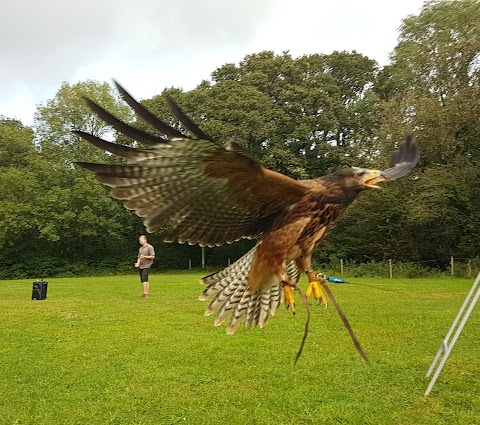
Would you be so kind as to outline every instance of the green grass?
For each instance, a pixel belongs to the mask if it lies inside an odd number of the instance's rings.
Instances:
[[[305,312],[297,295],[298,314],[294,317],[282,307],[263,329],[242,330],[233,336],[227,336],[223,328],[214,328],[213,318],[202,315],[206,304],[196,300],[203,287],[197,283],[201,273],[151,274],[151,298],[142,300],[137,276],[49,279],[48,298],[42,301],[30,301],[33,280],[0,281],[0,424],[390,424],[480,424],[480,355],[478,306],[473,312],[430,396],[422,396],[429,382],[425,374],[474,280],[466,279],[375,279],[357,278],[349,285],[330,285],[371,361],[368,367],[356,352],[333,306],[325,311],[314,305],[310,333],[302,357],[294,368],[293,361],[303,334]]]

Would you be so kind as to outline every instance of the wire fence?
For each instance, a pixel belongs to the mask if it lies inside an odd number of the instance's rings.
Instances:
[[[391,278],[398,277],[408,278],[434,276],[451,276],[469,278],[477,276],[480,271],[480,258],[473,258],[450,256],[450,257],[408,262],[389,259],[382,261],[375,261],[363,263],[341,259],[335,259],[325,263],[314,263],[314,269],[332,276],[345,277],[343,276],[356,277],[387,277]],[[204,269],[213,267],[205,260],[205,249],[201,250],[201,268]],[[228,266],[235,261],[228,258],[226,266]],[[192,270],[192,260],[188,260],[188,268]],[[218,268],[218,265],[213,268]]]
[[[452,257],[418,261],[406,262],[395,261],[395,259],[390,259],[383,261],[363,263],[359,263],[348,261],[341,259],[322,264],[317,264],[316,268],[330,275],[358,277],[368,276],[369,277],[379,276],[392,278],[397,277],[411,278],[418,277],[425,277],[435,275],[442,275],[469,278],[475,277],[480,271],[480,258],[472,258],[458,257],[450,256]]]

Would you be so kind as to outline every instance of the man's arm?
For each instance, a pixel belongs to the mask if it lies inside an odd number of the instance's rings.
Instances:
[[[137,256],[137,260],[135,264],[134,265],[135,268],[138,268],[140,264],[140,260],[141,256],[140,253],[140,249]]]

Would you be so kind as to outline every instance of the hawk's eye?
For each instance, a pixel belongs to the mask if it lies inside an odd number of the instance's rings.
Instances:
[[[358,170],[356,174],[358,177],[362,177],[365,173],[365,170],[360,170],[359,171]]]

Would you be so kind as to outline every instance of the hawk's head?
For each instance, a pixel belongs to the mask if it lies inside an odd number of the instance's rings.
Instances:
[[[419,159],[419,152],[418,145],[413,136],[409,135],[400,145],[398,150],[392,155],[392,167],[385,170],[376,170],[354,167],[342,169],[330,175],[333,179],[342,180],[342,186],[359,191],[367,189],[372,190],[377,190],[381,189],[379,183],[395,180],[404,176],[409,173],[412,168],[416,165]]]
[[[352,179],[354,180],[359,189],[363,190],[367,189],[372,190],[379,190],[382,188],[377,184],[386,180],[382,173],[382,171],[378,170],[367,169],[356,167],[352,167],[351,170]]]
[[[345,190],[353,191],[357,192],[368,189],[373,190],[378,190],[382,188],[376,184],[387,180],[382,171],[355,167],[344,168],[319,179],[321,180],[328,181],[330,185],[341,187]]]

